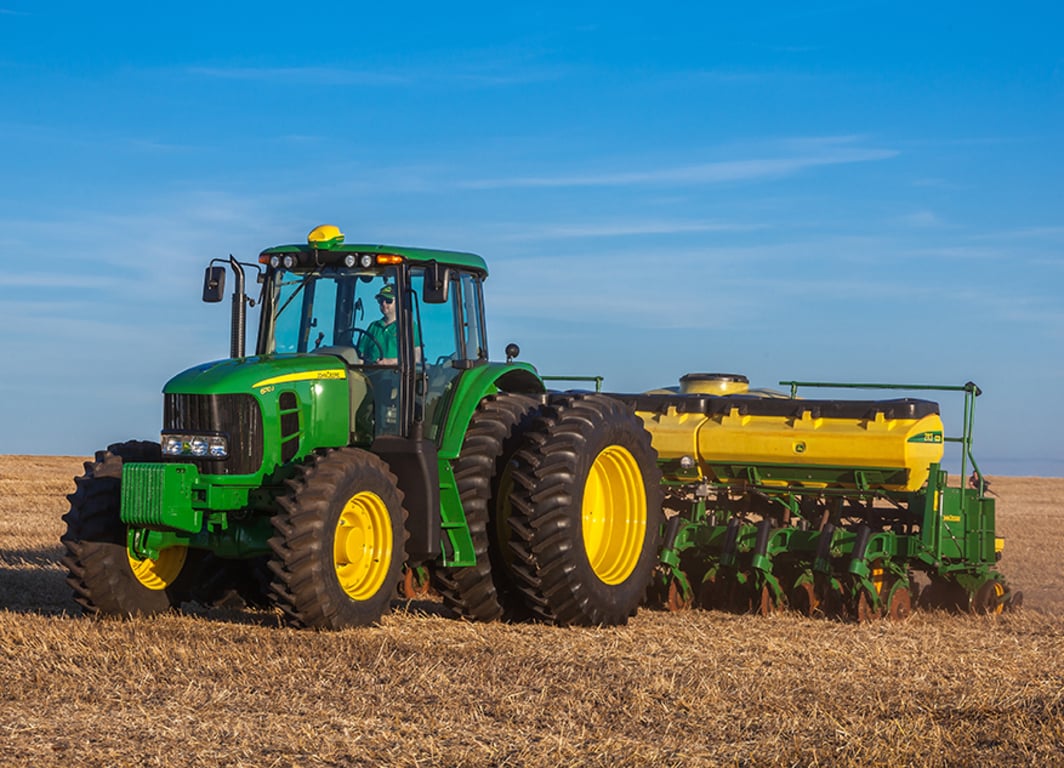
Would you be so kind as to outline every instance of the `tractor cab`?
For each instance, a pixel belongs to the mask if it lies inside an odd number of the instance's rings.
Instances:
[[[306,244],[276,246],[260,253],[263,289],[256,353],[261,360],[311,355],[330,356],[342,364],[350,395],[350,444],[368,445],[381,436],[437,438],[445,409],[439,407],[460,372],[488,362],[483,309],[482,281],[488,273],[481,257],[463,253],[368,245],[348,245],[338,228],[326,224],[310,232]]]

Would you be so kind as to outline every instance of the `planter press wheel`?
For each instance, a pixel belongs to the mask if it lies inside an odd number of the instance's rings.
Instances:
[[[904,621],[911,615],[912,607],[912,601],[911,592],[908,586],[898,583],[892,589],[887,601],[886,611],[887,615],[891,620],[898,621]]]
[[[757,611],[760,616],[767,616],[777,612],[783,607],[776,598],[770,585],[766,583],[761,587]]]
[[[697,590],[697,604],[704,609],[709,610],[721,608],[720,602],[721,596],[721,586],[715,575],[713,576],[708,576],[702,581]]]
[[[672,579],[669,583],[667,594],[666,603],[668,610],[673,612],[687,610],[693,607],[694,599],[693,595],[685,595],[681,585],[677,579]]]
[[[855,617],[857,622],[861,624],[869,623],[879,618],[880,614],[876,608],[872,597],[867,590],[862,588],[855,602]]]
[[[1002,582],[996,579],[990,579],[980,586],[975,592],[971,600],[971,612],[978,615],[998,615],[1002,613],[1005,607],[1006,588]]]
[[[814,617],[820,610],[820,601],[817,595],[815,585],[811,582],[807,581],[798,585],[792,590],[791,599],[791,603],[799,612],[808,617]]]
[[[404,598],[412,600],[423,598],[430,594],[431,590],[431,581],[427,570],[423,567],[406,567],[404,573],[401,589],[401,593]]]

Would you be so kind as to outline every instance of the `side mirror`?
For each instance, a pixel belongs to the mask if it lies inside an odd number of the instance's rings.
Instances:
[[[450,277],[450,268],[432,260],[425,268],[422,292],[422,300],[428,304],[443,304],[448,301]]]
[[[223,299],[225,282],[225,267],[221,266],[208,266],[205,272],[202,301],[210,303],[215,303],[219,302]]]

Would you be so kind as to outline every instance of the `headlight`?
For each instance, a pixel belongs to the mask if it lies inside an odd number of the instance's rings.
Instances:
[[[186,456],[195,458],[228,459],[228,449],[226,436],[220,435],[202,435],[163,433],[161,441],[162,453],[166,456]]]

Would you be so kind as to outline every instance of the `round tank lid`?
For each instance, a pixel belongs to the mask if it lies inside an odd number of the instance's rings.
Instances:
[[[750,383],[746,375],[727,373],[689,373],[684,375],[680,379],[680,383],[695,382],[704,382],[717,381],[741,383]]]
[[[749,388],[748,380],[744,375],[723,373],[689,373],[681,377],[680,382],[681,393],[688,394],[722,395],[741,394],[747,392]]]

